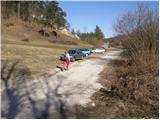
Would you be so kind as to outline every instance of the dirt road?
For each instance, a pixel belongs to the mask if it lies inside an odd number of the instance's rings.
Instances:
[[[33,80],[29,81],[25,80],[25,82],[22,82],[20,87],[17,89],[16,94],[8,97],[7,96],[2,94],[2,109],[4,116],[2,117],[7,118],[47,118],[49,113],[57,113],[59,114],[58,118],[66,118],[65,110],[66,106],[70,107],[76,105],[76,104],[84,106],[88,103],[91,102],[90,98],[94,92],[98,91],[102,86],[102,85],[97,82],[97,81],[99,77],[99,73],[103,71],[104,65],[106,65],[109,61],[118,57],[121,52],[122,51],[112,51],[108,53],[105,56],[94,59],[90,59],[82,61],[79,61],[72,64],[69,71],[66,71],[62,72],[57,69],[56,68],[56,73],[54,76],[52,70],[51,73],[46,73],[37,77],[38,76],[34,76]]]

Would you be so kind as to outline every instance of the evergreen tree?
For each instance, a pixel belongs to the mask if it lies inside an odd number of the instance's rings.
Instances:
[[[73,27],[71,31],[72,34],[76,34],[76,33]]]
[[[95,31],[95,35],[98,40],[103,40],[104,39],[104,35],[102,31],[98,25],[96,25]]]
[[[65,18],[66,17],[66,13],[58,6],[58,2],[56,1],[49,1],[51,2],[46,2],[45,7],[46,5],[44,12],[45,21],[44,21],[46,25],[50,26],[51,27],[56,26],[58,28],[62,27],[66,27],[67,26],[67,22]]]
[[[22,19],[26,21],[31,21],[32,18],[38,20],[37,22],[41,22],[42,20],[42,23],[50,27],[64,28],[68,28],[69,26],[69,25],[66,19],[65,20],[66,14],[59,6],[59,3],[56,1],[3,1],[1,2],[2,8],[2,14],[3,18],[9,18],[12,14],[12,16],[16,16],[18,19]]]

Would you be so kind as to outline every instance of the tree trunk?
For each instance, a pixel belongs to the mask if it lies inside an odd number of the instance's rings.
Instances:
[[[18,20],[20,17],[20,0],[18,3]]]

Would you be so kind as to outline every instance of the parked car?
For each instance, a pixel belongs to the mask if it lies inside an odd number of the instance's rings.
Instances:
[[[105,49],[103,48],[96,48],[92,50],[92,53],[105,53]]]
[[[76,50],[80,50],[84,55],[85,53],[85,56],[89,56],[91,53],[91,49],[87,48],[79,48]]]
[[[85,53],[84,55],[80,50],[74,49],[70,50],[68,50],[68,52],[70,56],[70,58],[72,62],[76,60],[83,59],[85,57]],[[65,55],[63,53],[60,57],[60,60],[65,60]]]

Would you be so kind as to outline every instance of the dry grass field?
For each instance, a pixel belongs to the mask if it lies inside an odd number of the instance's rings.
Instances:
[[[8,61],[9,63],[13,63],[18,60],[17,69],[22,68],[28,68],[30,71],[35,72],[42,72],[50,69],[55,68],[56,65],[61,63],[59,60],[59,56],[66,50],[74,48],[83,47],[92,47],[92,46],[78,39],[72,38],[66,35],[59,33],[60,37],[61,38],[56,39],[51,35],[50,37],[46,37],[42,36],[38,31],[42,28],[40,26],[36,25],[29,24],[22,21],[12,18],[7,21],[2,21],[2,36],[1,47],[2,49],[1,54],[2,66],[5,61]],[[49,32],[49,27],[48,30]]]

